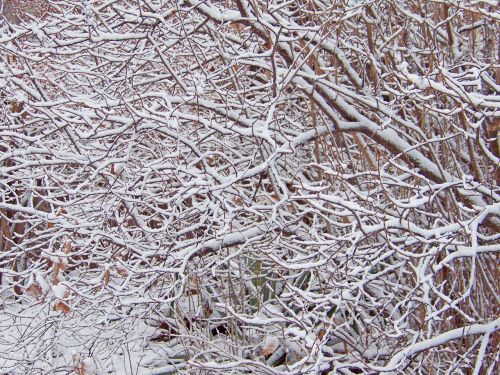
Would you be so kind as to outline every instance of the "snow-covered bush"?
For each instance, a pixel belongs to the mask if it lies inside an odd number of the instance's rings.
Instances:
[[[408,1],[238,0],[210,1],[40,0],[44,13],[21,9],[18,20],[3,20],[0,36],[0,185],[0,275],[0,369],[10,374],[59,373],[208,373],[310,374],[397,373],[495,373],[498,360],[500,219],[499,118],[498,12],[493,1]]]

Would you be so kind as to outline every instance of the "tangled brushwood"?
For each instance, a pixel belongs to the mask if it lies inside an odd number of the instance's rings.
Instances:
[[[381,374],[495,374],[500,360],[500,134],[500,16],[496,0],[38,0],[2,0],[0,34],[0,373],[13,374]]]

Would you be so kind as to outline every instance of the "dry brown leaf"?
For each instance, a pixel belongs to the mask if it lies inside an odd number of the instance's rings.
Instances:
[[[79,371],[79,356],[75,353],[72,354],[73,368],[73,372],[77,373],[78,375]]]
[[[62,301],[60,301],[56,303],[53,308],[55,312],[56,311],[59,311],[65,313],[63,314],[68,314],[71,310],[69,306],[64,302]]]
[[[244,29],[244,27],[241,23],[235,22],[231,22],[230,24],[230,28],[231,27],[239,33],[242,33]]]
[[[12,101],[11,104],[11,111],[14,113],[20,113],[22,110],[24,106],[24,103],[15,101]]]
[[[269,337],[266,337],[263,343],[261,353],[262,356],[268,356],[272,354],[277,350],[280,345],[278,338],[271,336],[267,336]]]
[[[64,246],[64,252],[65,254],[69,254],[71,252],[72,248],[72,243],[71,241],[67,241]]]
[[[213,311],[210,306],[210,303],[207,301],[206,301],[203,306],[204,312],[204,316],[205,318],[209,318],[213,313]]]
[[[268,356],[272,354],[276,351],[277,348],[273,346],[266,346],[262,348],[261,355],[264,356]]]
[[[58,275],[61,268],[61,263],[56,263],[54,264],[53,275],[53,285],[57,285],[59,282]]]
[[[120,267],[116,267],[116,270],[118,274],[119,275],[123,277],[128,277],[129,273],[128,272],[125,268]]]
[[[103,279],[103,283],[106,287],[108,285],[110,278],[110,273],[109,269],[106,269],[104,272]]]
[[[26,290],[26,292],[33,297],[37,299],[41,298],[42,294],[42,290],[40,286],[38,284],[34,283],[33,282]]]

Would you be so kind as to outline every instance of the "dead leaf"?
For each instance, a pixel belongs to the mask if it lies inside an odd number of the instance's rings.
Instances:
[[[106,269],[104,272],[103,279],[103,283],[106,287],[108,285],[110,278],[110,273],[109,269]]]
[[[116,270],[118,274],[119,275],[123,277],[128,277],[129,273],[128,272],[125,268],[120,267],[116,267]]]
[[[244,27],[241,23],[235,22],[231,22],[229,25],[235,30],[239,33],[241,34],[243,32],[244,28]]]
[[[63,314],[68,314],[71,310],[69,306],[64,302],[62,301],[60,301],[56,303],[53,308],[54,311],[59,311],[65,313]]]
[[[72,248],[72,243],[71,241],[67,241],[64,246],[64,252],[65,254],[69,254],[71,252]]]
[[[61,265],[60,263],[56,263],[54,264],[53,275],[53,285],[57,285],[59,282],[58,276],[59,272],[60,268],[61,269],[60,265]]]
[[[36,283],[32,283],[27,289],[26,287],[26,292],[33,297],[37,299],[40,299],[42,295],[42,290],[40,286]]]
[[[79,372],[79,356],[75,353],[72,354],[73,367],[73,371],[78,374]]]
[[[279,340],[275,337],[267,337],[264,342],[264,345],[262,346],[261,355],[264,356],[268,356],[272,354],[278,349],[279,345]]]
[[[269,346],[265,346],[267,347],[263,347],[261,353],[262,356],[268,356],[272,354],[276,351],[277,348],[275,347]]]
[[[20,113],[22,110],[24,106],[24,103],[15,101],[12,101],[11,104],[11,111],[14,113]]]
[[[203,305],[204,315],[205,318],[208,318],[213,314],[213,310],[211,309],[210,304],[208,301],[205,301]]]

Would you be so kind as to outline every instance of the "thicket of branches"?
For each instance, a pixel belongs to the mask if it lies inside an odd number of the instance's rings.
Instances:
[[[500,241],[499,160],[499,15],[496,1],[373,0],[369,1],[327,0],[232,0],[207,1],[49,0],[21,10],[5,0],[10,9],[0,31],[0,192],[0,273],[0,368],[8,373],[175,373],[343,374],[362,373],[496,373],[499,356]]]

